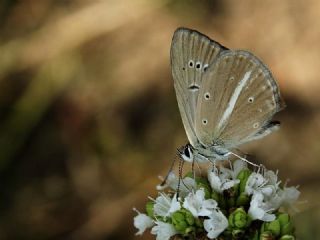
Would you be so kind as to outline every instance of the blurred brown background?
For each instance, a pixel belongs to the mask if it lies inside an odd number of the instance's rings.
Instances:
[[[176,152],[176,148],[187,142],[175,98],[169,62],[169,51],[172,34],[177,27],[182,26],[196,29],[231,48],[247,49],[255,53],[269,66],[279,83],[288,107],[275,117],[283,122],[280,132],[240,148],[252,154],[254,159],[279,172],[281,179],[291,178],[290,185],[301,185],[302,197],[295,218],[299,239],[319,239],[320,201],[320,73],[320,1],[272,0],[259,1],[149,0],[2,0],[0,7],[0,182],[0,239],[154,239],[147,234],[140,238],[134,236],[135,230],[132,223],[133,206],[142,210],[148,195],[155,195],[155,186],[159,181],[157,176],[165,174]]]

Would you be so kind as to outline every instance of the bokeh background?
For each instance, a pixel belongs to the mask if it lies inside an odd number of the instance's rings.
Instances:
[[[0,7],[0,224],[0,239],[153,239],[149,233],[140,238],[135,236],[132,222],[134,206],[142,211],[148,195],[155,195],[155,185],[159,183],[158,175],[165,175],[176,153],[176,148],[187,142],[177,107],[170,69],[169,52],[172,34],[177,27],[182,26],[197,29],[230,48],[250,50],[262,59],[270,68],[278,81],[288,108],[275,117],[282,122],[281,130],[259,141],[243,146],[242,150],[252,154],[251,159],[279,172],[281,179],[289,178],[292,185],[300,185],[302,195],[295,218],[299,239],[320,239],[320,199],[320,2],[316,0],[301,1],[293,0],[238,1],[172,0],[165,1],[161,0],[2,0]]]

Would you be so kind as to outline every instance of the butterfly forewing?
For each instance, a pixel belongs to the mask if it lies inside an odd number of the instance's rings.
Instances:
[[[195,126],[196,135],[199,140],[204,146],[219,145],[227,148],[234,147],[251,140],[257,138],[257,134],[260,134],[267,129],[274,126],[270,121],[274,114],[282,109],[283,103],[280,98],[279,88],[266,66],[256,57],[250,53],[245,51],[233,51],[229,50],[223,52],[215,62],[209,67],[208,71],[203,80],[199,93]]]
[[[180,112],[187,136],[191,144],[195,146],[198,141],[195,128],[195,117],[197,105],[199,90],[202,84],[202,79],[212,62],[216,59],[220,51],[225,49],[225,48],[207,37],[196,31],[183,28],[180,28],[175,31],[172,41],[171,50],[171,65],[177,99]]]

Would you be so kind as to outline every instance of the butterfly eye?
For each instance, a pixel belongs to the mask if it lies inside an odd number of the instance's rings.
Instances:
[[[230,77],[229,80],[232,81],[234,80],[234,77]]]
[[[203,72],[206,72],[208,68],[208,64],[205,64],[203,67]]]
[[[197,61],[199,62],[196,62],[196,69],[200,70],[202,66],[201,62]]]
[[[249,104],[250,103],[254,102],[254,97],[249,97],[248,100]]]
[[[188,62],[188,66],[191,68],[195,67],[194,66],[194,62],[195,61],[191,60]]]
[[[208,92],[204,94],[204,98],[207,100],[211,99],[210,98],[210,93]]]
[[[192,154],[192,149],[191,151],[190,147],[185,147],[184,151],[184,155],[188,158],[190,158]]]

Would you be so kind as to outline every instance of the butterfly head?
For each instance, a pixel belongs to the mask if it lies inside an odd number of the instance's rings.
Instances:
[[[192,146],[189,143],[187,144],[179,149],[178,148],[178,153],[183,160],[189,162],[193,162],[194,158],[194,151]]]

